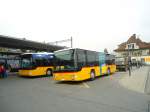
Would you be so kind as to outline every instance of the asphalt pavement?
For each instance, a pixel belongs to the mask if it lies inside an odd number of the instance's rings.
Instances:
[[[73,82],[63,82],[55,81],[50,77],[41,77],[31,78],[19,77],[15,74],[11,74],[8,78],[4,79],[0,79],[0,112],[148,112],[148,103],[150,99],[149,95],[145,94],[145,93],[129,87],[134,78],[139,76],[138,72],[139,73],[144,74],[142,78],[138,78],[144,80],[145,74],[143,70],[145,71],[149,68],[145,67],[134,70],[135,72],[133,79],[133,74],[130,78],[128,75],[128,72],[118,72],[112,75],[100,77],[93,81]],[[131,83],[126,86],[122,84],[123,81],[128,81],[125,83]],[[131,81],[123,80],[128,78]],[[136,80],[139,82],[142,80]],[[133,83],[137,86],[137,83]],[[137,89],[140,90],[142,89]]]
[[[145,89],[146,83],[148,72],[150,67],[146,66],[147,67],[134,68],[136,67],[132,68],[131,72],[131,76],[127,75],[126,75],[119,80],[120,85],[121,85],[126,88],[128,89],[142,93],[145,93]]]

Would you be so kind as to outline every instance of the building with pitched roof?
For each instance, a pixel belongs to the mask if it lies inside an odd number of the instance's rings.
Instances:
[[[136,34],[133,34],[127,41],[122,43],[119,45],[118,44],[118,48],[114,50],[116,54],[117,57],[125,57],[129,56],[133,59],[131,60],[142,61],[147,62],[148,59],[149,61],[148,63],[150,63],[150,59],[149,59],[150,57],[150,44],[149,42],[145,42],[141,40],[141,39],[136,36]]]

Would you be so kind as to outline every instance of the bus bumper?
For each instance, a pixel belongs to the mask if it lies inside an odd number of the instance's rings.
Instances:
[[[54,73],[53,78],[54,80],[59,81],[80,81],[83,80],[79,78],[81,77],[79,77],[75,74],[63,74],[59,73],[61,74],[57,73]]]
[[[42,74],[38,74],[36,73],[32,70],[19,70],[19,76],[26,76],[31,77],[36,76],[40,76]]]

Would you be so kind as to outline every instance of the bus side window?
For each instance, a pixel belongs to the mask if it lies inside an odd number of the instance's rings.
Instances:
[[[95,64],[97,67],[99,64],[99,53],[96,53],[95,56],[96,59]]]
[[[41,60],[43,62],[42,65],[47,66],[48,66],[48,62],[49,64],[48,59],[44,58]]]
[[[36,61],[36,64],[38,66],[43,66],[43,62],[42,59],[38,58],[34,60]]]
[[[88,66],[92,66],[96,65],[96,53],[91,51],[87,51],[87,64]]]
[[[106,54],[106,64],[111,65],[111,64],[115,64],[115,59],[114,55],[112,55],[108,54],[110,55]]]
[[[112,64],[115,64],[115,59],[112,59]]]

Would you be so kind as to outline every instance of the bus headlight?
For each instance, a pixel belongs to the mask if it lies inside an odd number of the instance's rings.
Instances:
[[[29,75],[32,75],[32,72],[29,72]]]
[[[78,76],[73,74],[72,76],[72,80],[75,80],[77,77]]]

